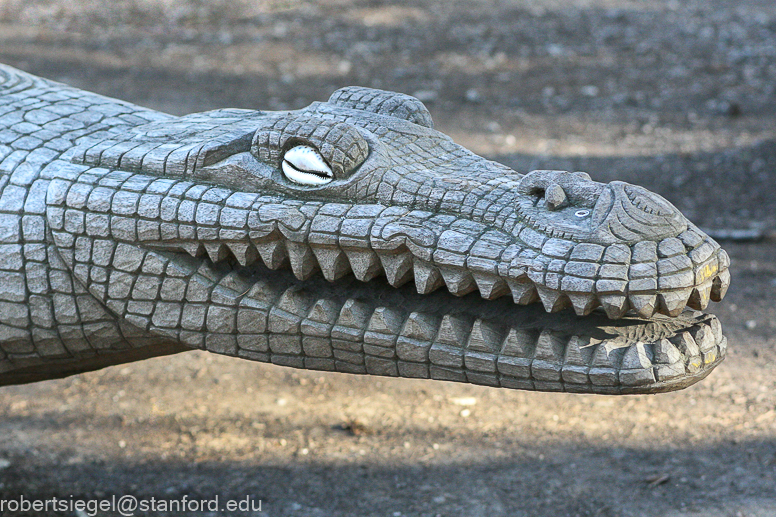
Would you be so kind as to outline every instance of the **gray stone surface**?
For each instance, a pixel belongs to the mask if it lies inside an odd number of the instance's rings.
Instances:
[[[729,282],[727,254],[660,196],[624,182],[598,183],[580,172],[536,171],[523,175],[471,153],[434,129],[428,110],[411,96],[358,87],[340,89],[327,101],[291,113],[224,109],[177,118],[47,81],[7,67],[0,67],[0,97],[7,108],[0,116],[0,343],[4,383],[25,382],[193,347],[293,367],[392,376],[441,379],[526,389],[606,393],[650,392],[680,388],[705,376],[724,357],[725,341],[716,318],[684,310],[701,309],[723,297]]]

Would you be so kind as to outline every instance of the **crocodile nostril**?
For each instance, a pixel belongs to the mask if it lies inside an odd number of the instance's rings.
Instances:
[[[528,194],[533,200],[533,205],[536,207],[543,206],[545,202],[545,188],[536,187],[532,188]]]
[[[549,210],[556,210],[565,206],[569,203],[565,192],[561,186],[556,183],[552,183],[545,189],[545,196],[546,204]]]

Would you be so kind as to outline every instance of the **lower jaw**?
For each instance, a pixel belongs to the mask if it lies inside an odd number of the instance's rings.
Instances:
[[[613,322],[600,310],[582,318],[568,310],[548,315],[540,305],[517,306],[507,299],[485,301],[476,292],[461,298],[441,290],[423,296],[410,285],[394,288],[381,278],[364,283],[350,277],[331,283],[318,276],[301,282],[288,270],[272,271],[259,264],[244,268],[235,263],[212,264],[209,260],[174,255],[170,263],[185,263],[188,284],[200,283],[207,299],[179,302],[181,318],[165,327],[163,318],[148,317],[146,329],[189,346],[227,355],[298,368],[348,373],[443,380],[536,391],[559,391],[610,394],[656,393],[677,390],[701,380],[724,359],[726,344],[717,317],[687,310],[676,318],[642,319],[635,315]]]

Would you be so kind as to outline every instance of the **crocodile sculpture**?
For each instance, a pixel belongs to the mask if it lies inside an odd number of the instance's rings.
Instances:
[[[620,394],[666,391],[685,387],[706,376],[724,357],[726,341],[717,318],[699,312],[724,296],[729,280],[727,254],[664,199],[640,187],[621,182],[598,183],[582,172],[535,171],[525,175],[471,153],[435,129],[426,106],[412,96],[359,87],[340,88],[330,99],[297,111],[270,112],[227,109],[176,117],[86,92],[0,65],[0,385],[32,382],[140,359],[195,349],[304,369],[445,380],[522,389]]]

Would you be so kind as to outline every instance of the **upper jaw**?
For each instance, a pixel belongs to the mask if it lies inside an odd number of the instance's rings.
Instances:
[[[444,286],[458,297],[477,290],[486,300],[510,295],[518,305],[541,301],[548,313],[571,307],[582,316],[601,306],[610,318],[620,318],[631,309],[647,319],[657,313],[676,317],[686,306],[703,310],[711,300],[721,300],[729,284],[728,256],[715,242],[686,220],[668,201],[640,187],[618,182],[603,184],[592,181],[587,174],[558,171],[535,171],[524,176],[474,155],[427,129],[421,136],[483,173],[475,176],[467,169],[453,172],[450,181],[445,180],[448,171],[403,165],[411,171],[401,178],[422,185],[444,186],[450,192],[464,188],[456,203],[419,192],[403,200],[389,180],[395,151],[370,136],[370,156],[337,196],[319,196],[280,189],[272,193],[272,172],[265,163],[266,177],[257,189],[271,194],[239,192],[242,181],[229,185],[221,177],[234,177],[241,164],[220,171],[219,178],[207,176],[233,158],[245,155],[259,118],[274,120],[274,116],[238,114],[238,122],[213,127],[213,136],[175,149],[158,146],[146,151],[142,145],[129,151],[117,144],[103,144],[96,163],[90,159],[92,147],[79,154],[81,163],[125,169],[125,159],[140,155],[138,182],[155,183],[154,173],[194,177],[203,182],[214,181],[233,188],[210,187],[184,180],[160,179],[161,184],[175,181],[181,185],[158,194],[147,188],[134,203],[138,213],[147,206],[191,207],[186,216],[176,207],[168,217],[186,230],[164,233],[172,225],[145,220],[147,232],[134,231],[114,237],[143,246],[184,250],[195,255],[206,250],[214,262],[232,255],[243,265],[259,259],[272,269],[288,264],[299,279],[307,279],[319,269],[330,282],[350,273],[364,282],[383,274],[395,288],[411,280],[422,295]],[[466,195],[481,188],[495,208],[478,214],[479,206],[467,206]],[[351,202],[348,193],[366,191],[371,184],[381,185],[371,196]],[[188,200],[191,191],[208,191],[207,195]],[[108,163],[113,149],[120,153],[120,161]],[[153,155],[161,151],[169,153],[164,160]],[[246,168],[257,167],[253,157]],[[186,160],[174,161],[177,152]],[[199,115],[210,123],[213,116]]]
[[[363,282],[383,274],[394,288],[413,280],[418,292],[424,295],[444,286],[459,297],[477,290],[486,300],[511,295],[517,305],[541,301],[549,313],[571,306],[580,315],[586,315],[600,305],[612,319],[621,317],[631,308],[644,318],[659,313],[675,316],[687,306],[700,309],[723,296],[729,280],[727,255],[717,244],[689,223],[683,232],[660,240],[620,241],[554,237],[516,219],[512,232],[468,218],[406,207],[305,201],[233,191],[179,180],[116,172],[95,179],[93,168],[77,181],[78,196],[68,195],[64,201],[84,204],[70,207],[97,213],[106,210],[113,213],[112,238],[141,247],[186,251],[195,256],[207,252],[214,263],[233,255],[244,266],[260,260],[273,269],[288,265],[299,279],[306,280],[320,270],[326,279],[333,282],[350,273]],[[601,188],[614,199],[630,187],[624,184]],[[136,184],[135,192],[122,190],[114,196],[106,186]],[[128,205],[142,221],[128,226],[120,223],[128,217]],[[618,213],[610,208],[608,218]]]

